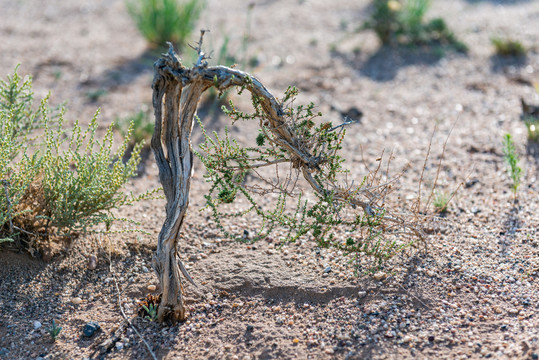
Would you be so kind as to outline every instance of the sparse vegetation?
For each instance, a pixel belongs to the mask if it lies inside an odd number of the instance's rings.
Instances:
[[[511,188],[516,199],[517,192],[520,185],[521,176],[522,170],[520,166],[518,165],[519,159],[511,134],[505,134],[503,142],[503,152],[505,161],[508,167],[508,173],[512,181],[512,185]]]
[[[139,160],[140,144],[135,147],[130,158],[124,163],[120,160],[126,150],[128,140],[133,130],[131,126],[122,145],[113,153],[113,126],[109,127],[102,141],[96,139],[98,111],[84,131],[77,121],[70,130],[64,127],[64,109],[55,117],[48,104],[48,98],[43,99],[37,110],[32,112],[33,96],[30,77],[23,81],[15,70],[14,74],[1,83],[0,92],[7,101],[3,101],[0,110],[0,177],[2,184],[0,199],[0,241],[23,240],[30,252],[36,240],[58,236],[65,238],[94,228],[100,224],[105,224],[105,230],[109,230],[113,220],[129,221],[113,215],[111,211],[118,207],[143,198],[150,193],[136,197],[124,193],[120,190],[134,173]]]
[[[51,327],[47,329],[47,331],[51,337],[52,340],[55,341],[59,335],[62,329],[62,327],[58,326],[53,318],[52,322],[52,326]]]
[[[151,46],[156,48],[164,45],[168,42],[172,42],[178,46],[184,46],[189,38],[197,22],[205,3],[200,0],[187,0],[183,1],[175,0],[125,0],[129,13],[135,22],[139,30]]]
[[[527,51],[526,49],[520,41],[514,39],[495,37],[490,40],[495,49],[495,53],[500,56],[512,56],[517,57],[526,55]]]
[[[460,52],[467,52],[467,46],[456,38],[454,34],[448,27],[443,18],[435,18],[427,22],[425,20],[425,16],[428,10],[431,0],[373,0],[373,11],[369,20],[364,24],[363,28],[371,29],[375,31],[382,44],[387,45],[420,46],[440,46],[449,47]]]
[[[451,199],[451,195],[445,192],[441,191],[437,192],[436,192],[434,197],[433,204],[435,209],[438,213],[443,214],[447,212],[450,199]]]
[[[157,321],[158,318],[157,313],[157,305],[156,305],[152,303],[147,306],[146,305],[142,305],[142,307],[147,314],[149,314],[145,316],[145,319],[151,321],[151,322],[156,321]]]

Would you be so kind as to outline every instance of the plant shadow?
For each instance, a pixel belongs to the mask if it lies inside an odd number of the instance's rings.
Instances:
[[[501,56],[495,54],[490,57],[490,66],[492,72],[504,73],[509,72],[509,73],[514,72],[518,68],[524,67],[527,62],[526,56]]]
[[[442,47],[400,47],[382,46],[365,60],[361,54],[349,54],[337,51],[333,52],[333,56],[337,57],[359,72],[361,75],[378,82],[386,82],[394,80],[400,69],[408,66],[421,65],[431,66],[435,64],[446,55],[446,49]]]
[[[162,49],[148,49],[139,55],[138,57],[118,62],[117,65],[105,71],[101,74],[85,83],[87,85],[96,86],[108,90],[112,90],[120,86],[128,85],[137,80],[141,76],[149,75],[153,73],[153,65],[156,60],[160,58],[162,52],[166,51]]]

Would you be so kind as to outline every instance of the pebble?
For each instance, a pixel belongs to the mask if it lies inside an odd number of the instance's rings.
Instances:
[[[82,303],[82,299],[79,297],[75,297],[71,299],[71,303],[75,305],[78,305]]]
[[[141,268],[143,273],[148,273],[149,271],[149,270],[146,266],[142,266],[142,268]]]
[[[155,291],[157,287],[155,287],[157,286],[152,284],[147,286],[148,291],[153,292]]]
[[[38,321],[37,320],[33,321],[34,330],[35,328],[36,330],[42,327],[42,324]]]
[[[403,343],[410,343],[412,341],[412,337],[409,335],[407,335],[403,337],[402,340]]]
[[[388,275],[384,272],[378,272],[373,275],[373,276],[376,281],[381,281],[386,279]]]
[[[123,349],[124,348],[124,344],[121,342],[117,342],[115,345],[116,349],[119,351]]]
[[[510,308],[508,311],[509,314],[512,315],[517,315],[519,312],[520,311],[516,308]]]
[[[361,298],[365,297],[367,294],[367,292],[365,291],[359,291],[358,293],[358,297]]]
[[[99,331],[101,328],[98,322],[94,321],[90,321],[84,326],[83,331],[84,336],[88,337],[92,337],[95,333]]]
[[[327,266],[324,270],[324,271],[322,272],[327,273],[331,272],[332,268],[331,270],[331,266]]]
[[[92,254],[88,256],[88,264],[87,268],[90,270],[95,270],[97,267],[97,259],[96,255]]]

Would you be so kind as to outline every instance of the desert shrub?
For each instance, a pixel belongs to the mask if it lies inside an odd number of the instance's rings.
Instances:
[[[48,97],[42,100],[37,110],[33,111],[33,96],[30,77],[23,81],[15,69],[14,74],[0,83],[2,98],[0,109],[0,178],[2,186],[0,193],[0,238],[4,241],[24,238],[28,244],[36,240],[56,236],[68,236],[87,231],[99,224],[105,224],[108,230],[114,220],[124,220],[114,216],[111,211],[120,206],[143,198],[150,194],[145,194],[137,198],[122,192],[122,188],[134,173],[139,160],[140,145],[136,146],[130,158],[124,163],[120,160],[126,149],[128,140],[132,132],[132,125],[119,149],[113,152],[113,129],[111,125],[102,141],[96,139],[98,112],[84,131],[77,121],[72,129],[65,129],[63,109],[57,116],[48,104]]]
[[[153,47],[163,46],[167,41],[172,42],[180,46],[184,45],[191,34],[196,23],[204,6],[204,2],[200,0],[188,0],[184,1],[172,0],[126,0],[127,9],[142,34]]]
[[[212,185],[205,199],[214,220],[225,236],[237,240],[245,240],[242,235],[229,230],[227,225],[236,219],[253,212],[261,221],[261,227],[249,242],[267,236],[278,227],[288,229],[283,241],[293,241],[310,233],[320,247],[336,248],[348,254],[368,256],[380,265],[416,242],[415,234],[404,232],[397,238],[392,233],[401,225],[388,223],[390,215],[382,203],[377,204],[377,198],[385,198],[392,188],[383,183],[379,168],[366,175],[358,185],[340,183],[350,172],[342,166],[345,161],[340,152],[345,134],[344,126],[316,120],[322,114],[314,111],[315,104],[292,106],[298,93],[296,88],[290,86],[279,103],[283,104],[287,126],[295,134],[294,143],[302,152],[309,153],[320,162],[312,167],[314,186],[318,189],[309,200],[301,191],[295,189],[298,180],[291,173],[283,179],[268,180],[250,185],[245,179],[268,178],[259,172],[259,168],[284,163],[292,163],[292,167],[299,166],[282,141],[264,124],[254,140],[257,146],[245,147],[229,137],[228,130],[222,137],[215,133],[209,135],[199,121],[205,141],[200,145],[201,151],[196,153],[206,169],[205,179]],[[263,125],[266,116],[259,100],[254,95],[253,102],[255,112],[250,114],[239,111],[232,103],[223,109],[233,122],[240,120],[259,120]],[[372,205],[366,206],[363,212],[357,212],[354,197],[374,188],[379,193],[372,198]],[[276,205],[267,209],[260,205],[265,196],[276,193]],[[248,204],[239,211],[231,211],[226,205],[234,202]]]
[[[371,29],[375,31],[382,44],[387,45],[428,46],[447,46],[461,52],[467,51],[466,45],[457,39],[453,32],[449,29],[445,22],[442,18],[435,18],[427,22],[424,19],[430,4],[430,0],[373,0],[373,11],[369,20],[364,24],[363,28]]]
[[[495,37],[490,40],[495,49],[495,53],[500,56],[513,56],[517,57],[526,55],[527,50],[520,41],[506,38]]]

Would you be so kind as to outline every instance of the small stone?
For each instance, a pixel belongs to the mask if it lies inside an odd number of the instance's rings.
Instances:
[[[364,298],[367,294],[367,292],[365,291],[358,291],[358,297],[360,298]]]
[[[152,285],[148,285],[147,287],[148,291],[153,292],[156,290],[156,285],[150,284]]]
[[[410,343],[412,341],[412,337],[409,335],[405,335],[402,340],[403,343]]]
[[[434,342],[435,338],[435,336],[431,335],[428,337],[428,341],[430,342]]]
[[[327,266],[324,270],[324,271],[322,272],[327,273],[331,272],[332,268],[331,270],[331,266]]]
[[[252,325],[247,325],[247,329],[246,330],[247,332],[251,332],[254,331],[254,326]]]
[[[121,342],[117,342],[115,345],[116,349],[119,351],[123,349],[124,348],[124,344]]]
[[[334,350],[333,349],[328,347],[329,348],[327,348],[324,350],[326,354],[334,354]]]
[[[284,323],[284,319],[282,318],[283,317],[277,316],[275,320],[277,325],[282,325]]]
[[[500,306],[494,306],[493,309],[495,313],[500,314],[503,312],[503,311]]]
[[[97,332],[101,329],[99,324],[95,321],[90,321],[84,326],[83,331],[84,336],[89,337],[91,337]]]
[[[97,267],[97,259],[96,255],[92,254],[88,256],[88,263],[87,268],[90,270],[95,270]]]
[[[519,312],[520,311],[516,308],[510,308],[508,311],[509,314],[512,315],[517,315]]]
[[[71,299],[72,304],[77,305],[81,304],[82,303],[82,299],[79,297],[75,297]]]
[[[435,272],[431,270],[427,270],[427,272],[426,272],[429,277],[433,277],[435,274]]]
[[[386,279],[388,275],[384,272],[378,272],[373,275],[373,276],[376,281],[382,281]]]
[[[37,320],[33,321],[34,330],[35,328],[36,330],[42,327],[42,324],[38,321]]]
[[[141,268],[143,273],[148,273],[149,271],[149,270],[146,266],[142,266]]]
[[[293,341],[294,345],[295,344],[299,343],[300,340],[298,338],[294,338]]]

